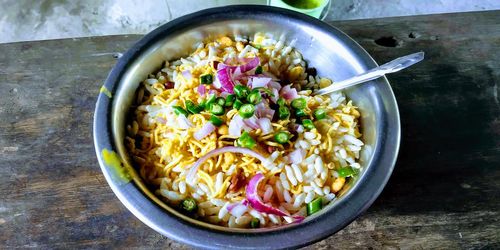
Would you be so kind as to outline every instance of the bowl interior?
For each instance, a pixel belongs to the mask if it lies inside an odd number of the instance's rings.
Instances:
[[[311,18],[285,11],[270,11],[265,8],[249,11],[244,8],[234,8],[232,12],[225,12],[221,9],[191,15],[172,22],[154,31],[141,40],[121,58],[121,68],[116,81],[111,84],[114,91],[110,123],[112,143],[126,166],[134,166],[124,145],[125,127],[129,110],[140,82],[146,79],[147,75],[160,69],[165,61],[185,56],[193,51],[198,43],[210,38],[225,35],[240,35],[251,36],[257,32],[271,33],[276,39],[283,35],[287,42],[295,41],[294,47],[301,52],[308,65],[317,69],[319,75],[338,81],[358,74],[376,65],[363,49],[342,32]],[[347,89],[343,92],[359,107],[361,114],[361,129],[366,146],[362,152],[360,162],[363,168],[361,174],[350,185],[350,189],[320,212],[308,218],[301,224],[316,223],[324,215],[338,212],[346,207],[355,205],[358,209],[353,212],[346,211],[342,223],[331,221],[338,224],[313,235],[299,237],[304,242],[317,240],[338,230],[354,219],[361,211],[367,208],[385,185],[393,166],[399,143],[399,118],[393,94],[386,79],[381,79]],[[148,200],[138,196],[136,188],[149,197],[149,202],[160,206],[163,210],[164,216],[173,215],[176,223],[189,224],[186,228],[194,227],[201,230],[209,229],[225,233],[249,233],[247,229],[234,229],[213,225],[189,218],[174,210],[153,195],[140,180],[135,179],[135,186],[120,190],[112,188],[119,197],[134,214],[158,231],[185,242],[190,240],[181,239],[179,235],[161,227],[142,210],[151,204],[143,205],[138,203]],[[373,194],[356,195],[358,200],[349,200],[358,186],[377,171],[373,168],[381,162],[387,165],[388,174],[379,173],[377,178],[372,178]],[[376,156],[390,147],[384,143],[388,134],[387,125],[393,123],[396,129],[397,143],[386,159],[380,159]],[[298,225],[288,225],[283,227],[259,229],[256,233],[283,231]],[[161,211],[153,210],[158,215]]]

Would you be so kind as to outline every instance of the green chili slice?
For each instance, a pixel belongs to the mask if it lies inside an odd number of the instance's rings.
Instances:
[[[291,105],[293,108],[298,109],[304,109],[306,106],[306,102],[305,98],[297,98],[293,100],[292,99]]]
[[[177,115],[181,115],[181,114],[186,116],[186,117],[190,114],[187,111],[180,106],[172,106],[173,110],[174,108],[174,113]]]
[[[288,118],[290,114],[290,113],[289,109],[285,106],[280,106],[278,109],[278,117],[280,120],[284,120]]]
[[[188,111],[193,114],[197,114],[201,112],[203,109],[202,107],[195,104],[190,100],[187,100],[186,103],[186,107],[187,111]]]
[[[236,98],[237,97],[233,94],[231,94],[227,96],[226,97],[224,106],[226,107],[230,107],[233,106],[234,102]]]
[[[300,109],[295,111],[295,115],[298,117],[303,117],[307,115],[304,110]]]
[[[251,137],[247,131],[244,131],[240,137],[237,141],[237,145],[251,149],[256,145],[256,141]]]
[[[262,66],[259,65],[259,67],[258,65],[255,71],[255,74],[262,74],[263,73],[263,69]]]
[[[285,132],[280,132],[276,134],[275,134],[274,138],[276,142],[281,143],[279,144],[284,144],[288,142],[289,140],[289,134]]]
[[[218,116],[211,115],[210,119],[209,120],[213,125],[218,127],[222,125],[223,124],[223,120],[217,117]]]
[[[240,109],[240,108],[243,104],[240,100],[236,99],[233,104],[233,108],[234,108],[238,110]]]
[[[315,199],[314,200],[307,204],[307,214],[308,216],[313,214],[321,210],[323,206],[322,203],[322,199],[323,198],[319,197]]]
[[[213,76],[210,74],[205,74],[200,76],[200,83],[205,84],[212,84],[213,82]]]
[[[217,103],[212,103],[210,106],[210,112],[214,115],[220,115],[224,114],[224,107],[220,105]]]
[[[305,126],[303,127],[310,130],[315,128],[314,124],[313,123],[310,119],[303,119],[302,121],[302,125]]]
[[[217,97],[215,103],[216,103],[223,107],[225,106],[225,99],[222,97]]]
[[[255,218],[253,218],[250,223],[250,227],[253,228],[258,228],[260,227],[260,223],[259,219]]]
[[[277,100],[277,104],[280,106],[282,106],[286,105],[286,102],[284,98],[280,98]]]
[[[181,202],[181,208],[187,212],[192,213],[190,212],[194,212],[197,208],[197,204],[196,201],[192,198],[187,198]]]
[[[250,91],[248,87],[241,85],[236,85],[234,88],[234,92],[239,99],[243,99],[244,100],[246,98]]]
[[[262,97],[258,89],[254,89],[249,93],[247,97],[247,101],[252,104],[257,104],[262,101]]]
[[[318,108],[320,109],[316,109],[313,113],[314,117],[318,120],[326,118],[326,111],[324,109]]]
[[[255,108],[253,104],[243,104],[239,109],[239,115],[243,118],[248,118],[252,117],[255,111]]]
[[[344,167],[339,169],[338,168],[337,172],[340,178],[341,177],[351,177],[355,175],[355,171],[350,167]]]

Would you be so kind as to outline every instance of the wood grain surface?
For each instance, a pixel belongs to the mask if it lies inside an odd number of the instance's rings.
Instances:
[[[500,82],[500,11],[493,11],[338,22],[332,23],[359,42],[379,63],[407,54],[422,50],[426,53],[425,61],[404,72],[388,76],[398,101],[401,115],[402,131],[401,149],[394,173],[382,194],[366,213],[339,233],[306,248],[311,249],[403,248],[407,249],[434,248],[441,249],[500,248],[500,103],[498,86]],[[184,249],[188,247],[162,236],[146,226],[131,214],[112,193],[99,169],[92,141],[92,116],[99,89],[116,60],[116,53],[123,52],[142,36],[130,35],[0,44],[0,248],[40,248],[44,249],[77,248],[162,248]]]

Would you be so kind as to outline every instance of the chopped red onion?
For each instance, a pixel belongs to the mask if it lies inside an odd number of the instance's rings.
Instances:
[[[228,131],[230,136],[241,136],[241,130],[244,125],[243,120],[238,114],[234,115],[229,124]]]
[[[204,138],[215,130],[215,126],[210,122],[206,122],[202,127],[202,128],[194,133],[194,138],[199,141],[200,140]]]
[[[206,94],[206,89],[205,85],[202,85],[202,84],[198,86],[197,90],[200,95],[203,96]]]
[[[252,77],[251,80],[251,88],[266,87],[271,80],[271,78],[263,77]]]
[[[177,124],[179,128],[183,129],[187,129],[193,127],[193,125],[186,116],[181,114],[177,116]]]
[[[183,77],[187,80],[190,81],[192,77],[192,75],[190,71],[188,70],[186,70],[182,72]]]
[[[301,222],[305,218],[302,216],[291,216],[291,215],[271,206],[265,204],[261,199],[258,194],[258,186],[260,182],[264,179],[264,175],[261,173],[257,173],[250,181],[246,188],[246,198],[252,207],[256,210],[263,213],[272,214],[280,216],[289,216],[293,218],[295,223]]]
[[[273,132],[273,129],[271,124],[271,120],[268,118],[259,118],[257,122],[263,133],[265,135]]]
[[[281,95],[284,99],[289,100],[293,99],[298,98],[297,90],[295,88],[291,88],[291,85],[287,85],[282,88],[281,87],[280,93],[280,97]]]
[[[303,149],[297,149],[293,151],[287,156],[290,162],[290,163],[295,164],[300,164],[303,160],[306,154],[305,153]]]
[[[253,129],[257,129],[260,128],[258,122],[257,124],[257,119],[255,115],[251,117],[246,119],[243,119],[243,123],[247,126]]]
[[[233,91],[235,84],[232,79],[230,75],[230,72],[228,68],[223,68],[217,71],[217,77],[221,85],[222,90],[226,92],[233,93]]]
[[[263,100],[263,101],[255,106],[255,112],[258,118],[262,118],[267,117],[271,119],[273,118],[275,111],[272,109],[267,105],[267,101]]]
[[[161,117],[157,117],[157,121],[160,123],[165,124],[167,124],[167,120]]]

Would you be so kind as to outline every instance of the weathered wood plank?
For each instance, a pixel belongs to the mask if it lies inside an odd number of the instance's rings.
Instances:
[[[421,50],[426,51],[426,60],[406,72],[388,76],[400,106],[403,134],[400,156],[395,171],[383,193],[367,213],[339,233],[307,248],[311,249],[334,248],[496,248],[500,247],[500,105],[498,97],[498,85],[500,81],[500,28],[500,11],[338,22],[333,23],[355,39],[380,63],[402,55]],[[122,206],[108,187],[99,169],[94,153],[91,132],[92,115],[99,88],[115,61],[113,54],[124,51],[141,36],[131,35],[5,44],[0,44],[0,193],[0,248],[22,247],[51,248],[100,248],[123,247],[158,248],[188,248],[158,234],[144,225]],[[380,46],[375,41],[382,37],[394,37],[396,41],[381,38],[383,44],[399,44],[395,47]]]

